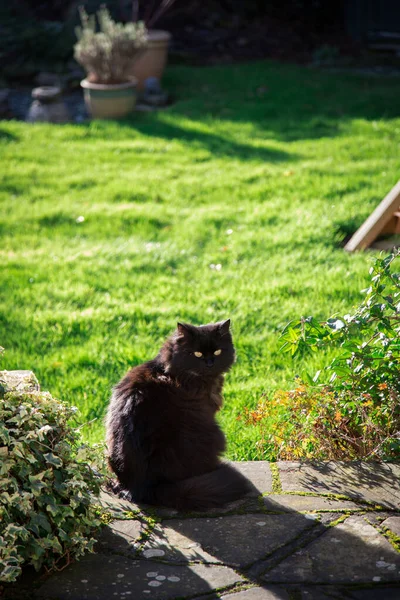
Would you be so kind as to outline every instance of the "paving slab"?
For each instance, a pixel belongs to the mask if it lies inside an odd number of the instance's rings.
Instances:
[[[400,600],[400,585],[393,587],[375,587],[370,589],[366,589],[352,590],[348,591],[349,596],[348,597],[354,600]]]
[[[396,535],[400,538],[400,516],[392,516],[387,519],[382,523],[382,527],[386,527],[389,529]]]
[[[332,586],[301,586],[303,587],[292,589],[288,586],[288,591],[290,596],[290,600],[348,600],[347,596],[345,596],[336,588]]]
[[[286,582],[307,583],[312,582],[317,584],[324,583],[387,583],[400,581],[400,555],[380,533],[360,516],[351,516],[342,523],[330,528],[321,536],[307,546],[297,551],[263,576],[264,581],[277,583]]]
[[[283,588],[269,587],[264,588],[258,587],[254,587],[243,591],[233,593],[228,595],[224,595],[220,596],[221,600],[290,600],[290,596],[288,594]]]
[[[191,519],[185,522],[185,526],[181,523],[179,529],[173,528],[168,526],[168,522],[156,526],[149,540],[145,544],[142,551],[142,557],[147,558],[156,557],[163,561],[175,563],[201,562],[206,563],[221,563],[221,561],[205,550],[200,543],[192,536],[185,535],[193,531],[195,536],[200,528],[194,526],[200,521],[199,526],[202,527],[203,519]],[[186,533],[180,531],[182,528]],[[195,524],[191,524],[193,520]]]
[[[103,529],[98,538],[97,546],[96,550],[99,552],[106,550],[114,552],[119,552],[131,554],[137,551],[137,544],[141,536],[145,530],[144,524],[138,520],[116,520]]]
[[[157,550],[163,553],[163,560],[178,562],[195,560],[213,562],[218,562],[237,567],[244,567],[262,558],[294,538],[300,533],[313,525],[312,521],[304,516],[295,513],[278,515],[264,514],[232,515],[216,518],[191,518],[183,520],[168,520],[163,523],[162,531],[159,527],[144,547],[144,554],[150,549]]]
[[[114,518],[127,518],[127,513],[139,513],[150,514],[162,518],[171,517],[177,515],[178,511],[174,509],[165,507],[157,507],[145,504],[138,504],[118,496],[110,491],[102,490],[99,497],[100,503],[103,509],[111,513]]]
[[[238,462],[233,462],[232,465],[248,479],[253,484],[253,489],[249,495],[255,495],[257,496],[267,492],[272,492],[272,476],[269,464],[267,461],[242,461]]]
[[[349,600],[350,595],[345,596],[336,588],[332,586],[303,586],[299,587],[270,585],[265,584],[263,587],[256,586],[240,591],[230,591],[222,595],[218,593],[209,595],[203,595],[192,600]]]
[[[265,587],[254,586],[248,587],[239,591],[234,589],[209,595],[209,594],[196,597],[191,600],[291,600],[290,596],[284,588],[280,586],[271,586],[265,585]]]
[[[183,566],[170,565],[140,560],[131,560],[122,556],[109,556],[101,554],[87,556],[77,563],[67,568],[63,572],[49,578],[39,589],[35,594],[35,598],[54,600],[113,600],[113,598],[137,600],[147,598],[154,600],[169,600],[190,597],[234,584],[243,580],[242,577],[227,567],[216,565],[203,565],[199,564]]]
[[[400,464],[368,462],[314,462],[278,461],[278,465],[283,492],[294,491],[341,494],[354,498],[382,505],[394,509],[400,509],[399,481],[400,477]]]
[[[258,499],[260,496],[254,492],[251,492],[242,498],[232,502],[228,503],[223,506],[217,508],[213,508],[206,511],[191,511],[190,513],[186,513],[186,516],[198,516],[201,517],[205,515],[210,516],[219,516],[226,515],[230,513],[241,513],[243,514],[249,512],[261,512],[262,508],[259,503]],[[156,513],[166,519],[169,516],[173,517],[174,515],[160,515],[159,511]],[[185,516],[182,512],[181,515]],[[179,515],[176,511],[176,515]]]
[[[287,494],[272,494],[267,496],[263,497],[262,501],[265,509],[273,511],[301,512],[314,511],[333,511],[359,510],[360,506],[355,502],[315,496]]]
[[[139,506],[132,502],[123,499],[108,491],[102,490],[99,497],[99,503],[103,509],[111,514],[113,518],[127,518],[127,514],[132,513],[139,513],[140,511]]]
[[[253,461],[241,461],[230,463],[251,482],[253,489],[244,497],[236,501],[229,503],[222,507],[209,510],[207,514],[214,515],[220,515],[241,510],[260,510],[260,507],[254,499],[264,493],[272,491],[272,477],[268,461],[260,461],[256,463]],[[100,502],[104,509],[109,511],[117,517],[121,517],[128,511],[137,511],[150,512],[161,518],[165,518],[172,517],[178,514],[178,511],[170,508],[162,507],[156,507],[148,505],[139,505],[119,497],[107,491],[103,490],[100,496]]]

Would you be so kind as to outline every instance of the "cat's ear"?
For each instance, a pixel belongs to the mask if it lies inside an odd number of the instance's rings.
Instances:
[[[229,333],[230,325],[230,319],[228,319],[219,323],[218,324],[218,331],[221,336],[223,336]]]
[[[177,327],[178,337],[182,338],[192,336],[194,333],[193,328],[191,325],[183,323],[177,322]]]

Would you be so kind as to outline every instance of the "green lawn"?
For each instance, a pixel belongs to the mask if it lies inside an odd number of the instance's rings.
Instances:
[[[360,224],[399,178],[400,112],[400,80],[319,72],[302,67],[266,63],[208,68],[173,67],[169,69],[164,83],[177,99],[169,109],[155,114],[135,114],[130,121],[61,126],[30,125],[19,122],[0,122],[1,205],[0,212],[0,344],[6,348],[2,369],[33,369],[45,389],[79,407],[82,422],[98,418],[83,431],[94,442],[103,439],[102,419],[112,387],[130,366],[152,358],[178,319],[198,324],[231,317],[238,359],[227,379],[221,422],[228,436],[230,458],[249,459],[257,458],[256,432],[236,419],[244,407],[253,407],[263,392],[292,387],[294,376],[306,367],[316,371],[322,357],[295,362],[280,352],[279,334],[287,321],[306,313],[320,318],[352,308],[367,279],[370,253],[349,255],[339,247],[346,233]]]

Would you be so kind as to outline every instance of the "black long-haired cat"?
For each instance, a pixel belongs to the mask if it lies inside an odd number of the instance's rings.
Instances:
[[[219,456],[225,451],[225,438],[215,419],[215,414],[221,407],[224,375],[234,363],[235,353],[228,321],[199,326],[178,323],[178,328],[164,344],[156,358],[132,369],[114,389],[106,420],[109,463],[119,482],[121,491],[125,489],[132,500],[184,510],[203,510],[220,506],[243,496],[250,488],[249,481],[231,466],[220,462]]]

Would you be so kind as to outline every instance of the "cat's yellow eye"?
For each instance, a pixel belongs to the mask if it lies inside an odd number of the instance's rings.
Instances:
[[[194,355],[199,358],[203,356],[204,355],[200,352],[194,352]]]
[[[215,351],[214,354],[214,355],[219,356],[221,354],[222,350],[220,349],[219,349]]]

